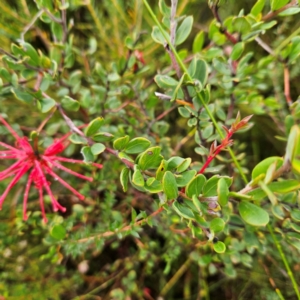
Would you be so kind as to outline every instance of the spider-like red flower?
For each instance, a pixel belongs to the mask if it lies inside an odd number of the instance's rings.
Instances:
[[[54,196],[51,190],[50,185],[46,178],[46,174],[48,174],[68,189],[82,201],[85,197],[54,172],[53,168],[61,169],[61,170],[85,180],[92,181],[93,179],[73,171],[64,166],[59,162],[77,163],[81,164],[85,162],[79,160],[71,159],[59,156],[56,155],[60,153],[66,148],[68,144],[66,140],[70,134],[68,134],[61,138],[56,140],[41,154],[37,153],[28,141],[28,137],[20,137],[6,121],[0,116],[0,120],[17,141],[15,147],[2,142],[0,142],[0,146],[6,149],[0,151],[0,160],[14,159],[17,161],[8,168],[0,173],[0,180],[10,177],[14,177],[0,197],[0,210],[2,209],[2,205],[5,198],[14,185],[19,181],[22,176],[29,172],[28,179],[25,189],[23,201],[23,219],[27,220],[26,210],[29,191],[32,184],[33,183],[39,193],[39,201],[44,222],[47,222],[43,199],[43,187],[50,197],[54,211],[60,210],[65,212],[66,208],[60,205]],[[101,164],[93,163],[93,165],[99,168],[103,168]]]

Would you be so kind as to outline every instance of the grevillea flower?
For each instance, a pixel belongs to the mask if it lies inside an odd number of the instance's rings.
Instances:
[[[6,121],[0,116],[0,120],[17,141],[15,147],[2,142],[0,144],[5,150],[0,151],[0,160],[8,160],[12,159],[17,160],[11,166],[0,173],[0,180],[10,177],[13,177],[3,193],[0,197],[0,210],[5,198],[14,185],[19,181],[21,177],[27,173],[29,173],[27,182],[25,188],[23,202],[23,219],[27,220],[28,217],[26,211],[28,196],[32,183],[38,191],[39,195],[39,199],[43,220],[47,222],[44,205],[43,194],[44,189],[50,197],[54,211],[60,211],[65,212],[66,208],[60,205],[54,196],[51,190],[49,181],[47,180],[46,175],[50,176],[59,182],[68,189],[82,201],[85,197],[64,180],[53,171],[54,167],[85,180],[92,181],[93,179],[73,171],[62,165],[61,162],[74,163],[82,164],[84,161],[57,156],[60,153],[66,148],[68,144],[66,140],[68,138],[69,134],[68,134],[61,138],[56,140],[47,148],[45,150],[43,154],[39,154],[37,150],[33,148],[26,137],[20,137]],[[93,163],[93,165],[99,168],[103,168],[101,164]]]

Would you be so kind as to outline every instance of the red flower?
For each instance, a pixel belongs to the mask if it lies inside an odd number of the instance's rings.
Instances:
[[[39,193],[39,198],[42,215],[45,222],[47,222],[43,199],[43,188],[45,189],[51,200],[54,212],[60,210],[65,212],[66,208],[60,205],[54,196],[51,190],[50,185],[46,178],[46,174],[48,174],[68,189],[81,200],[83,200],[84,196],[71,186],[54,172],[52,168],[57,168],[78,177],[90,181],[94,180],[90,177],[87,177],[71,170],[62,165],[60,162],[77,163],[82,164],[83,161],[57,156],[60,153],[67,147],[66,139],[68,138],[69,134],[53,142],[53,144],[46,148],[43,154],[37,153],[28,141],[27,137],[20,137],[4,119],[0,115],[0,120],[15,138],[16,140],[16,146],[14,147],[0,141],[0,146],[8,150],[0,150],[0,160],[14,159],[17,161],[8,168],[0,173],[0,180],[10,177],[14,177],[0,197],[0,210],[5,198],[14,185],[19,181],[22,176],[29,172],[28,179],[25,189],[23,201],[23,219],[27,220],[26,210],[29,191],[32,184],[33,183]],[[103,168],[101,164],[93,163],[93,165],[99,168]]]

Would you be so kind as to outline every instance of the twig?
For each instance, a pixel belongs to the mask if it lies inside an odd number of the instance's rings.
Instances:
[[[238,41],[233,35],[228,32],[227,28],[225,28],[221,19],[218,11],[218,7],[219,1],[215,1],[217,2],[212,5],[211,4],[211,9],[216,20],[220,23],[221,27],[221,31],[227,38],[230,41],[234,44],[236,44]]]
[[[114,231],[109,231],[89,237],[76,240],[76,243],[82,243],[86,242],[93,241],[96,239],[104,237],[108,237],[112,236],[121,232],[125,232],[130,230],[137,226],[141,226],[146,224],[148,220],[149,220],[160,213],[162,210],[163,212],[163,207],[161,207],[158,209],[146,218],[138,221],[131,225],[124,226],[124,227],[118,230]]]
[[[289,74],[289,70],[286,64],[284,66],[284,93],[288,106],[291,106],[292,102],[292,100],[290,94],[290,83],[289,79],[290,75]]]
[[[255,40],[263,49],[271,55],[277,57],[276,53],[274,52],[272,48],[263,41],[258,37],[256,37]]]
[[[63,30],[62,44],[63,43],[65,43],[67,38],[68,33],[67,22],[66,9],[63,9],[61,13],[62,17],[62,22],[61,22]],[[61,1],[63,6],[65,5],[65,0],[63,0]]]
[[[24,42],[25,42],[24,37],[25,35],[28,31],[34,24],[37,20],[44,12],[43,8],[42,10],[41,10],[34,16],[29,24],[24,27],[24,29],[21,34],[21,41]]]

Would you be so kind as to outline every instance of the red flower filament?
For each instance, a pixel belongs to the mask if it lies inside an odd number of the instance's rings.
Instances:
[[[32,184],[34,184],[35,188],[38,190],[40,206],[44,222],[47,222],[44,205],[43,192],[43,188],[47,193],[51,200],[54,212],[59,210],[65,212],[66,208],[60,205],[54,196],[51,190],[50,185],[46,178],[46,174],[48,174],[68,189],[82,201],[85,197],[81,194],[53,171],[53,168],[57,168],[82,179],[90,181],[93,181],[93,178],[82,175],[67,168],[60,163],[62,162],[83,164],[84,162],[80,160],[71,159],[59,156],[56,155],[60,153],[67,147],[66,139],[68,138],[69,134],[55,141],[47,148],[45,150],[43,154],[39,154],[36,152],[28,141],[27,137],[20,137],[6,121],[0,116],[0,120],[13,136],[16,140],[16,145],[14,147],[0,141],[0,145],[7,150],[0,150],[0,160],[6,160],[13,159],[17,161],[0,173],[0,180],[10,177],[14,177],[0,197],[0,209],[2,209],[3,202],[9,192],[22,176],[29,172],[28,178],[25,189],[23,201],[23,219],[27,221],[28,217],[26,211],[29,192]],[[101,164],[93,163],[93,165],[99,168],[103,168]]]

